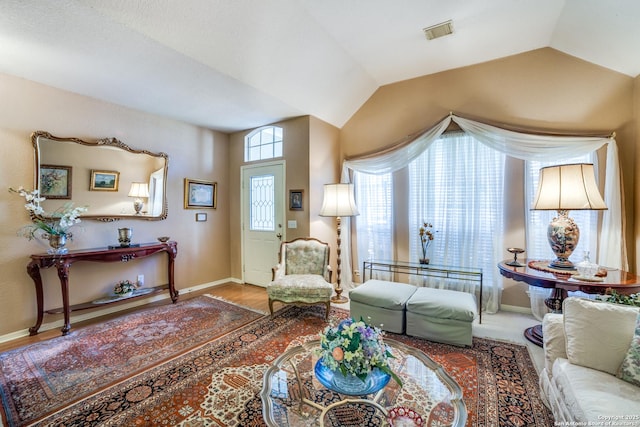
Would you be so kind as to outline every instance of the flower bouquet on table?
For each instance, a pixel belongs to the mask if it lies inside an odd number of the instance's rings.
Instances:
[[[128,280],[122,280],[117,283],[114,288],[114,294],[117,296],[124,297],[131,296],[138,286],[134,283]]]
[[[40,196],[39,190],[27,191],[22,186],[17,189],[9,188],[10,192],[18,194],[26,200],[25,208],[30,213],[33,223],[25,226],[20,229],[18,234],[31,240],[38,236],[39,232],[41,238],[48,240],[55,252],[63,253],[67,250],[64,247],[67,239],[71,240],[73,236],[69,229],[82,221],[78,217],[83,213],[87,211],[87,207],[73,207],[73,203],[69,202],[51,212],[47,213],[39,204],[47,199]]]
[[[402,380],[390,369],[389,360],[394,357],[389,348],[383,341],[383,333],[379,328],[369,325],[362,320],[347,319],[340,322],[337,327],[328,326],[321,335],[319,354],[320,358],[316,364],[315,371],[317,379],[328,388],[345,394],[358,395],[373,393],[385,386],[391,377],[402,387]]]
[[[419,260],[421,264],[429,264],[429,259],[427,256],[427,252],[429,247],[433,241],[435,236],[436,231],[433,230],[433,226],[431,223],[423,222],[422,226],[419,227],[419,236],[422,253],[422,257]]]

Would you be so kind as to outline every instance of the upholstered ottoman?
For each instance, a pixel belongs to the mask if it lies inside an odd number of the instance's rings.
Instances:
[[[472,323],[477,314],[475,297],[469,293],[447,290],[428,288],[418,288],[406,303],[406,334],[427,339],[433,341],[462,346],[472,346]]]
[[[404,333],[405,325],[405,307],[406,303],[416,290],[414,286],[401,283],[377,280],[370,280],[350,291],[349,296],[351,300],[350,305],[351,316],[357,320],[362,319],[386,331],[397,333]]]

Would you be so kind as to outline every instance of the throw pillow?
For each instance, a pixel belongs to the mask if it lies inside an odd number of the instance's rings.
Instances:
[[[640,314],[639,314],[636,321],[636,326],[635,333],[628,351],[618,372],[618,377],[623,380],[640,387]]]
[[[570,363],[598,370],[616,375],[628,350],[635,331],[635,322],[638,315],[638,308],[573,297],[565,299],[563,305],[564,323],[567,357]]]

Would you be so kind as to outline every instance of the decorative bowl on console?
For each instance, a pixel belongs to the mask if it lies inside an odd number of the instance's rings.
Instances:
[[[168,236],[160,236],[162,237],[158,237],[157,240],[163,243],[164,243],[170,240],[170,237]]]

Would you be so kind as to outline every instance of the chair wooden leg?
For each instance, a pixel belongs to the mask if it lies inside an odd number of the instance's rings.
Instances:
[[[270,297],[268,301],[269,303],[269,305],[270,315],[273,316],[273,302],[274,302]]]
[[[325,319],[328,320],[329,320],[330,306],[330,301],[326,301],[328,302],[325,302],[326,308],[326,314]]]

